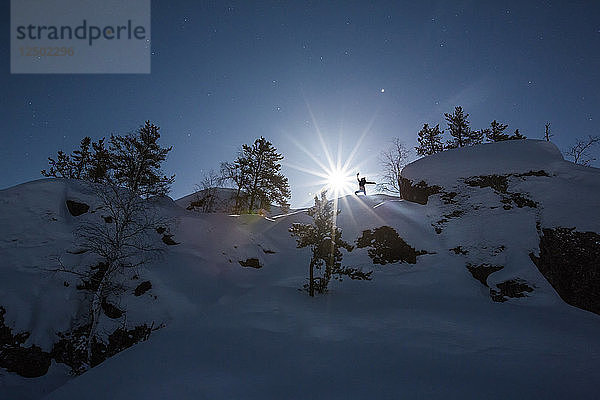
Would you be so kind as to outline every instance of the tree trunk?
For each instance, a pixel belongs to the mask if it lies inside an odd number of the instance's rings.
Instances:
[[[309,295],[312,297],[314,297],[314,274],[313,270],[314,266],[314,259],[311,258],[310,266],[309,279]]]
[[[91,367],[92,357],[92,344],[95,333],[97,327],[100,314],[101,310],[101,305],[103,294],[111,272],[112,263],[109,263],[106,272],[103,276],[98,286],[97,290],[93,293],[93,297],[90,309],[90,329],[89,331],[86,345],[88,365]]]
[[[255,172],[255,175],[252,190],[251,199],[249,207],[250,214],[253,210],[255,198],[256,193],[259,179],[260,172],[262,167],[262,156],[259,156],[259,158],[257,164],[257,168]]]

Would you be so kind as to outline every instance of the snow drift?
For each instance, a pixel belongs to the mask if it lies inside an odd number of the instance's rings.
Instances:
[[[597,371],[600,367],[600,316],[566,304],[530,258],[540,256],[540,235],[543,228],[574,227],[579,231],[600,232],[597,216],[599,171],[565,163],[551,144],[534,141],[514,141],[445,152],[408,165],[402,173],[408,179],[440,187],[424,206],[388,196],[344,197],[337,202],[341,212],[337,221],[344,239],[354,244],[367,231],[387,226],[418,252],[415,263],[374,263],[373,254],[389,245],[385,240],[344,254],[343,264],[373,271],[373,281],[331,282],[329,293],[311,299],[302,289],[308,275],[309,250],[298,249],[288,230],[293,222],[310,223],[310,218],[302,211],[268,218],[252,215],[203,214],[168,205],[161,212],[177,219],[172,231],[176,246],[169,246],[166,255],[140,272],[153,285],[150,293],[128,308],[137,318],[166,324],[147,339],[72,380],[55,360],[47,375],[32,381],[7,372],[0,372],[1,391],[14,398],[78,399],[185,398],[379,398],[596,398]],[[27,344],[51,345],[55,333],[68,326],[81,301],[70,287],[63,286],[64,277],[50,276],[37,267],[46,265],[48,254],[69,254],[78,219],[69,214],[65,202],[68,197],[93,205],[83,185],[60,180],[44,180],[0,191],[0,215],[5,237],[0,246],[0,305],[6,307],[6,323],[16,331],[31,331]]]

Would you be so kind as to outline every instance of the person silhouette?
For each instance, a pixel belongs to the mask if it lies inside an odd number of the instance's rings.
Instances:
[[[375,182],[371,182],[367,181],[365,177],[361,178],[359,178],[359,173],[356,174],[359,186],[359,190],[355,191],[355,195],[358,195],[361,191],[366,197],[366,185],[369,184],[375,184]]]

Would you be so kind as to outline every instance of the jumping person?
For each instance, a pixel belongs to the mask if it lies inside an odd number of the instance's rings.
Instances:
[[[366,197],[366,190],[365,185],[368,184],[375,184],[375,182],[371,182],[367,181],[365,177],[359,179],[359,173],[356,174],[359,186],[359,190],[355,191],[355,195],[358,195],[361,191]]]

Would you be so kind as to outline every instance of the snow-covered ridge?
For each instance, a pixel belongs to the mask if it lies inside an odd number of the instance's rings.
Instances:
[[[600,218],[596,217],[600,208],[600,169],[577,165],[564,160],[559,150],[553,143],[540,140],[512,140],[444,151],[431,156],[424,157],[404,167],[401,174],[415,184],[423,181],[429,186],[440,186],[444,192],[452,192],[468,186],[464,183],[468,178],[493,175],[504,176],[511,192],[517,192],[529,197],[540,205],[537,214],[543,227],[574,227],[582,231],[600,232]],[[540,176],[534,175],[543,172]]]
[[[543,170],[550,173],[560,170],[566,163],[559,150],[553,143],[540,140],[526,139],[483,144],[479,145],[448,150],[415,161],[404,167],[401,175],[416,183],[423,179],[429,186],[436,185],[445,187],[454,184],[458,178],[465,178],[476,175],[499,175],[520,173]]]
[[[255,215],[230,216],[224,213],[187,212],[185,198],[174,203],[167,197],[158,202],[158,212],[176,219],[171,231],[178,245],[168,247],[165,255],[139,272],[153,286],[149,292],[123,303],[135,318],[167,323],[145,342],[140,343],[72,380],[63,365],[54,362],[46,376],[29,380],[0,369],[0,398],[80,399],[84,392],[87,399],[318,398],[595,398],[600,357],[600,316],[567,305],[533,264],[529,254],[539,255],[539,229],[565,226],[599,232],[598,210],[599,171],[564,162],[552,144],[530,140],[508,142],[450,151],[416,161],[405,168],[406,176],[444,187],[425,206],[386,196],[347,196],[337,200],[341,212],[337,219],[344,240],[354,244],[364,231],[389,226],[414,249],[427,251],[413,263],[374,264],[367,247],[343,253],[343,264],[373,271],[373,281],[332,281],[329,294],[310,298],[301,289],[307,278],[310,250],[298,249],[288,230],[293,223],[311,223],[304,211],[268,218]],[[48,350],[56,332],[66,329],[82,307],[82,298],[75,289],[76,278],[43,272],[51,255],[60,254],[65,263],[88,263],[73,245],[73,232],[83,218],[100,218],[93,195],[81,183],[49,178],[0,191],[0,221],[4,230],[0,246],[0,306],[7,308],[6,321],[12,330],[32,332],[25,345],[37,344]],[[464,178],[491,174],[506,175],[506,192],[466,184]],[[70,199],[90,204],[90,211],[76,218],[69,213],[64,202]],[[516,175],[543,169],[548,175]],[[531,201],[517,204],[515,193]]]

